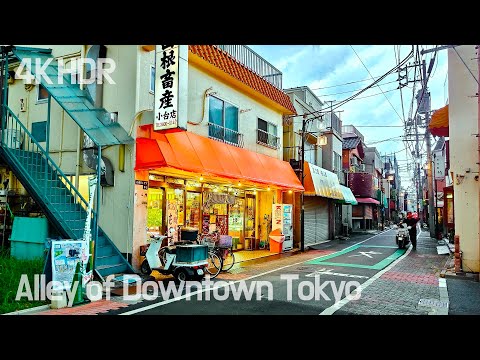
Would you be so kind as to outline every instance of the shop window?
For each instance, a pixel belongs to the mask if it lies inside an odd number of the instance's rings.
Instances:
[[[186,226],[189,227],[199,229],[200,223],[200,212],[201,194],[196,192],[187,192],[186,207]]]
[[[277,126],[262,119],[258,118],[257,121],[257,143],[271,147],[277,149],[279,146],[279,137],[277,137]]]
[[[184,190],[180,189],[172,189],[170,188],[166,190],[167,194],[167,217],[168,227],[176,227],[184,225],[184,219],[185,215],[184,208]]]
[[[152,231],[161,231],[163,227],[163,207],[164,193],[163,189],[148,188],[147,207],[147,227]]]
[[[242,141],[241,134],[238,133],[238,108],[235,106],[216,97],[210,96],[209,99],[209,137],[211,137],[229,143],[240,145]]]

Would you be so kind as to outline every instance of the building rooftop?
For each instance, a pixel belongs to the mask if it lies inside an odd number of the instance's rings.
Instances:
[[[342,149],[353,149],[357,147],[361,140],[359,137],[349,137],[347,138],[343,138]]]
[[[273,85],[258,74],[243,64],[227,52],[214,45],[189,45],[189,51],[203,59],[212,65],[223,71],[268,98],[276,102],[296,115],[295,109],[288,95],[283,91]]]

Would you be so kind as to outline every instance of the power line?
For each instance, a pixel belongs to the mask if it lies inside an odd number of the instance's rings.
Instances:
[[[376,127],[374,128],[381,127],[402,127],[402,128],[405,126],[401,125],[355,125],[356,128],[361,127]]]
[[[400,96],[402,109],[403,120],[405,123],[405,113],[403,101],[403,97],[401,84],[399,83],[400,92]],[[398,50],[399,51],[395,52],[396,58],[398,55],[398,63],[400,63],[400,45],[398,45]],[[408,72],[407,74],[407,83],[408,81]],[[395,44],[394,46],[394,51],[395,49]]]
[[[352,84],[357,83],[368,81],[372,80],[370,79],[372,78],[368,78],[368,79],[353,81],[341,84],[328,86],[325,87],[311,88],[311,90],[318,90],[331,88],[343,86]],[[381,77],[382,76],[377,76],[373,78],[376,79],[377,79]]]
[[[349,93],[351,93],[362,89],[360,88],[361,89],[357,89],[341,92],[329,94],[317,94],[317,96],[322,97],[337,95]],[[398,80],[393,80],[395,81],[392,81],[382,84],[383,85],[394,83],[398,82],[396,81]]]
[[[463,64],[467,69],[477,83],[479,86],[480,84],[478,80],[470,69],[465,62],[458,52],[454,46],[453,49],[456,53],[462,62]],[[436,55],[436,52],[435,53]]]
[[[315,117],[308,119],[311,120],[316,119],[323,116],[325,114],[337,109],[345,104],[350,101],[355,99],[362,93],[373,87],[374,85],[378,83],[386,77],[396,71],[400,67],[397,65],[391,69],[382,76],[366,87],[355,94],[343,100],[338,102],[336,106],[327,110],[321,109],[314,111],[298,115],[291,115],[287,117],[291,118],[303,116],[304,117],[310,115],[315,115]],[[412,46],[412,50],[402,61],[400,66],[402,66],[413,56],[414,52]],[[370,96],[366,96],[362,98],[370,97]],[[377,94],[371,95],[371,96],[375,96]],[[397,89],[393,89],[392,91]]]
[[[358,58],[369,74],[372,78],[373,81],[373,77],[367,67],[363,62],[358,54],[355,50],[351,44],[350,46]],[[393,106],[389,99],[387,98],[385,94],[384,93],[385,98],[391,106],[400,119],[401,121],[402,119],[400,115],[399,115],[397,111]],[[383,94],[383,91],[380,86],[381,85],[376,84],[376,85],[382,92]]]
[[[394,89],[387,90],[382,93],[382,92],[369,95],[360,97],[357,97],[350,100],[348,101],[358,100],[367,98],[379,95],[383,95],[381,94],[391,92],[397,90],[398,90],[398,88],[394,88]],[[328,100],[323,100],[326,101]],[[334,109],[336,109],[335,107]]]

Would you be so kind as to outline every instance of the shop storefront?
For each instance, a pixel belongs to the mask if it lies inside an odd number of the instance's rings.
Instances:
[[[226,185],[215,184],[171,177],[160,174],[156,171],[151,171],[149,175],[147,199],[147,228],[150,233],[164,233],[168,230],[173,229],[174,240],[179,238],[178,231],[205,233],[216,231],[223,235],[232,235],[234,250],[246,249],[250,250],[257,249],[260,245],[260,240],[266,238],[256,234],[258,230],[265,233],[267,229],[257,225],[257,218],[256,213],[262,204],[264,209],[270,209],[265,215],[271,217],[271,207],[274,202],[275,194],[271,190],[249,189],[244,190]]]
[[[305,238],[304,242],[305,246],[311,246],[322,242],[334,238],[335,228],[335,205],[334,200],[343,200],[342,190],[341,190],[337,175],[318,166],[306,162],[304,163],[305,177],[304,207],[305,225]]]
[[[205,234],[217,231],[222,235],[232,236],[234,250],[252,251],[248,258],[255,257],[254,250],[260,255],[268,254],[268,235],[272,228],[272,204],[281,203],[295,192],[304,189],[289,163],[273,158],[187,132],[178,130],[162,132],[154,132],[150,126],[143,126],[137,141],[136,181],[144,184],[147,208],[145,213],[138,212],[139,216],[145,216],[147,231],[163,233],[168,231],[173,234],[173,239],[177,240],[182,232]]]
[[[341,206],[342,226],[341,235],[347,236],[351,233],[352,225],[352,206],[358,204],[358,203],[350,188],[346,187],[347,186],[340,185],[343,197],[343,200],[335,200],[337,205]]]
[[[356,198],[358,205],[354,205],[352,209],[352,216],[353,230],[370,230],[374,229],[374,219],[376,218],[376,214],[378,214],[378,205],[381,203],[377,200],[372,198]]]

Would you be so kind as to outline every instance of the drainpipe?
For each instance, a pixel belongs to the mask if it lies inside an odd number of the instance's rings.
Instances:
[[[480,171],[480,84],[478,80],[479,77],[480,79],[480,45],[476,45],[477,53],[477,63],[478,67],[477,82],[478,83],[477,92],[478,111],[477,118],[478,125],[477,129],[478,157],[479,172],[476,177],[477,182],[479,181]],[[480,224],[480,200],[479,203],[479,220],[478,224]],[[480,257],[480,248],[479,250],[479,259]],[[478,274],[477,276],[477,282],[478,280]]]
[[[82,160],[81,155],[81,151],[83,139],[82,134],[82,130],[80,126],[78,126],[77,141],[76,157],[75,176],[75,188],[79,189],[79,176],[81,160]],[[86,57],[87,47],[87,45],[82,45],[81,52],[81,57],[82,59]],[[80,68],[81,74],[82,74],[81,79],[83,79],[85,74],[84,64],[82,61],[81,66],[81,70]],[[80,85],[80,89],[82,90],[84,89],[84,85],[81,81]]]

